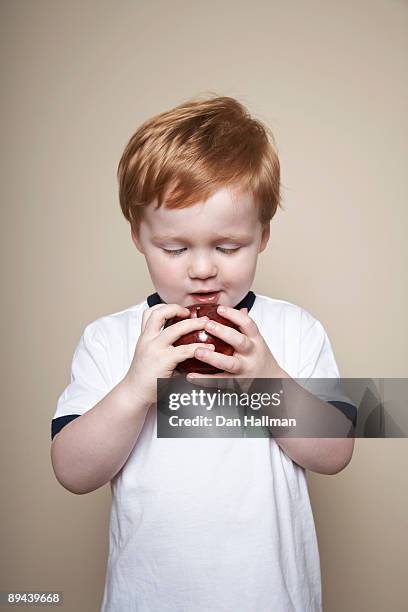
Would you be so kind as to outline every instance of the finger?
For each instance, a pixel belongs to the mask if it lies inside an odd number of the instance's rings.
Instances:
[[[204,330],[205,324],[210,320],[206,317],[193,318],[189,318],[183,321],[180,321],[168,327],[161,332],[161,336],[167,344],[174,344],[174,342],[183,336],[196,330],[202,329],[204,331],[200,335],[200,339],[202,343],[206,342],[209,336]]]
[[[226,373],[221,373],[213,375],[197,373],[192,373],[187,375],[187,381],[193,384],[209,388],[225,389],[229,389],[229,390],[234,388],[233,381],[233,377],[228,378]]]
[[[166,305],[162,303],[159,304],[156,304],[153,306],[144,310],[142,317],[141,327],[141,331],[144,332],[147,321],[150,317],[153,311]]]
[[[149,335],[158,334],[167,320],[176,316],[186,317],[191,313],[188,309],[177,304],[166,304],[162,305],[156,305],[162,307],[155,309],[152,307],[152,311],[146,323],[145,330]]]
[[[188,376],[186,381],[190,383],[190,384],[205,388],[216,389],[218,390],[220,388],[220,384],[215,380],[207,376],[207,378],[204,374],[203,377],[192,377]],[[222,385],[221,388],[225,388]]]
[[[255,322],[248,314],[234,308],[227,306],[217,306],[217,312],[220,316],[224,317],[229,320],[236,324],[244,334],[250,338],[254,338],[259,333],[257,326]]]
[[[235,391],[235,387],[234,380],[237,381],[238,386],[242,392],[247,392],[251,386],[255,378],[238,377],[234,375],[225,373],[219,373],[211,376],[206,374],[192,372],[187,375],[187,380],[192,382],[199,380],[201,384],[202,378],[204,384],[206,378],[210,378],[213,385],[217,384],[221,387],[231,389]]]
[[[174,346],[174,350],[176,357],[177,362],[179,363],[187,359],[195,357],[195,351],[203,346],[202,343],[191,343],[193,344],[182,345],[175,347]],[[208,348],[208,352],[211,352],[215,350],[215,346],[211,344],[205,346]]]
[[[244,334],[233,328],[211,320],[204,326],[209,335],[209,339],[213,341],[213,336],[221,339],[234,348],[239,353],[248,353],[252,344],[250,339]]]
[[[195,350],[194,356],[195,358],[210,364],[219,369],[233,374],[236,373],[239,368],[239,362],[236,356],[228,356],[218,352],[214,351],[207,351],[204,347],[200,347]]]

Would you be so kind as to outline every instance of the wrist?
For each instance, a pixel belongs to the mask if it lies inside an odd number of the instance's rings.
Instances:
[[[153,402],[145,393],[141,384],[137,377],[132,376],[132,377],[126,374],[119,384],[121,394],[123,398],[123,402],[129,409],[133,410],[136,408],[140,409],[140,407],[148,409]]]

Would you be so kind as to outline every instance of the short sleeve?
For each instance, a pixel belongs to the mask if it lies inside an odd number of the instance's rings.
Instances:
[[[321,323],[305,311],[302,311],[300,353],[298,375],[299,378],[338,378],[340,375],[331,344],[326,332]]]
[[[112,386],[106,340],[102,331],[95,321],[85,328],[74,353],[71,366],[71,381],[57,400],[57,405],[51,426],[51,440],[67,424],[72,420],[83,414],[93,407],[111,390]]]
[[[356,425],[356,408],[349,397],[342,391],[339,370],[329,338],[322,324],[303,309],[302,313],[298,376],[297,378],[306,379],[298,382],[315,395],[339,409]]]

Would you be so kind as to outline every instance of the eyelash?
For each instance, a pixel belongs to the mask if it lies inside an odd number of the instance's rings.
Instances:
[[[180,254],[184,251],[184,247],[183,249],[171,250],[167,249],[163,249],[163,251],[167,254],[171,256],[175,256],[182,255]],[[220,247],[216,247],[220,249],[220,251],[224,253],[224,254],[231,255],[237,251],[238,251],[240,247],[233,249],[227,249]]]

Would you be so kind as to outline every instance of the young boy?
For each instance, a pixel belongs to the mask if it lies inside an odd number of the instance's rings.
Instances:
[[[71,382],[59,398],[52,424],[52,463],[58,481],[69,491],[82,495],[110,482],[112,494],[109,552],[102,612],[316,612],[321,610],[321,585],[318,547],[304,469],[329,474],[337,473],[349,463],[353,450],[353,438],[292,439],[288,438],[157,438],[157,378],[170,378],[181,361],[194,356],[225,371],[224,377],[259,378],[339,378],[339,373],[329,340],[321,323],[299,306],[251,292],[258,256],[267,245],[271,220],[280,204],[280,166],[270,132],[233,98],[217,97],[189,101],[144,123],[130,139],[118,167],[120,206],[131,227],[132,241],[145,258],[156,292],[139,304],[96,320],[86,327],[73,356]],[[235,347],[233,357],[217,353],[210,347],[201,355],[196,344],[173,347],[175,340],[193,330],[207,330]],[[239,325],[239,331],[219,324],[214,330],[205,318],[189,319],[186,306],[202,300],[225,306],[221,315]],[[165,321],[177,315],[186,319],[164,329]]]

